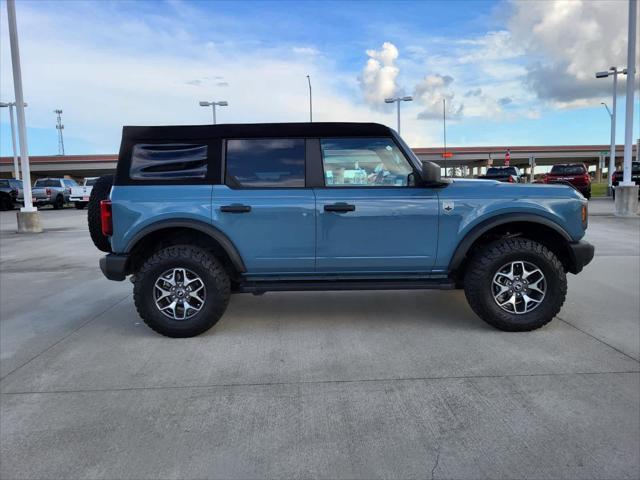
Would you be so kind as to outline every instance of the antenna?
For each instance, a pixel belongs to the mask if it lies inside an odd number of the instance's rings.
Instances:
[[[62,123],[61,115],[63,112],[60,108],[53,111],[57,116],[57,123],[56,128],[58,131],[58,155],[65,155],[63,136],[63,132],[64,126]]]

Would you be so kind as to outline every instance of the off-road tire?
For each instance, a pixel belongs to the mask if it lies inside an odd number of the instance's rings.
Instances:
[[[85,202],[75,202],[74,205],[76,209],[80,210],[84,209],[87,203]]]
[[[64,198],[62,195],[58,195],[52,204],[53,208],[53,209],[58,210],[63,208],[64,206]]]
[[[104,252],[111,252],[111,246],[108,238],[102,234],[102,229],[100,211],[100,202],[109,198],[114,179],[114,175],[105,175],[98,178],[93,186],[88,204],[88,211],[87,215],[88,227],[92,241],[97,248]]]
[[[199,247],[184,245],[175,245],[160,250],[148,258],[134,277],[134,302],[139,315],[150,328],[162,335],[175,338],[183,338],[196,336],[208,330],[217,323],[226,310],[230,296],[230,281],[227,273],[218,259],[209,252]],[[200,311],[186,320],[174,320],[164,315],[156,305],[154,294],[155,283],[159,276],[171,268],[186,268],[198,275],[203,281],[206,291],[205,302]]]
[[[502,331],[518,332],[535,330],[547,324],[558,314],[565,300],[567,288],[566,274],[562,264],[553,252],[544,246],[529,239],[519,237],[495,241],[476,252],[470,261],[464,279],[465,296],[474,312],[487,323]],[[516,314],[504,311],[495,301],[491,290],[494,275],[500,268],[509,262],[520,260],[530,262],[539,268],[545,276],[546,286],[546,294],[541,303],[528,313]]]

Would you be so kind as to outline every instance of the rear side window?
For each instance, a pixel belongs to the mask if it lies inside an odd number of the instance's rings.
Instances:
[[[305,187],[305,139],[231,139],[226,141],[226,184],[233,187]]]
[[[136,180],[170,180],[193,179],[205,179],[207,172],[207,146],[194,144],[177,144],[137,144],[133,147],[130,171],[130,178]]]
[[[64,179],[63,181],[66,186],[71,187],[78,186],[77,182],[75,180],[69,179]]]

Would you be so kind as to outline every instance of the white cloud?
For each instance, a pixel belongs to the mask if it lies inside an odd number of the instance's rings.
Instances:
[[[366,52],[369,58],[360,76],[360,81],[365,101],[375,108],[382,108],[384,105],[384,99],[396,95],[399,90],[397,83],[397,78],[399,73],[399,69],[396,64],[399,54],[398,49],[391,42],[385,42],[380,50],[367,50]]]
[[[426,75],[423,80],[416,85],[414,95],[415,100],[419,103],[422,109],[418,114],[418,119],[441,119],[446,104],[446,110],[447,118],[452,119],[458,119],[462,116],[464,108],[463,104],[459,103],[454,99],[455,95],[449,88],[454,80],[451,76],[445,76],[437,74]]]
[[[530,61],[527,68],[526,81],[539,98],[550,101],[559,107],[567,108],[592,104],[591,100],[609,92],[610,82],[594,79],[595,70],[606,70],[610,65],[624,66],[626,62],[628,3],[624,2],[572,0],[574,1],[553,0],[544,2],[513,2],[513,14],[509,21],[509,29],[515,41],[525,48],[530,58],[538,61]]]

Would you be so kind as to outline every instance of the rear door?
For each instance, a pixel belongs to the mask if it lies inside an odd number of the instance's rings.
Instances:
[[[306,187],[306,141],[302,138],[252,138],[246,139],[227,139],[223,144],[224,184],[213,186],[212,199],[213,224],[228,236],[238,250],[245,264],[248,275],[288,275],[294,273],[312,273],[315,268],[315,196],[312,189]]]
[[[317,271],[328,273],[343,273],[356,275],[361,273],[387,275],[395,273],[427,273],[432,269],[436,254],[438,230],[438,197],[434,189],[410,186],[414,169],[392,138],[328,138],[320,140],[325,187],[316,189],[317,233]]]

